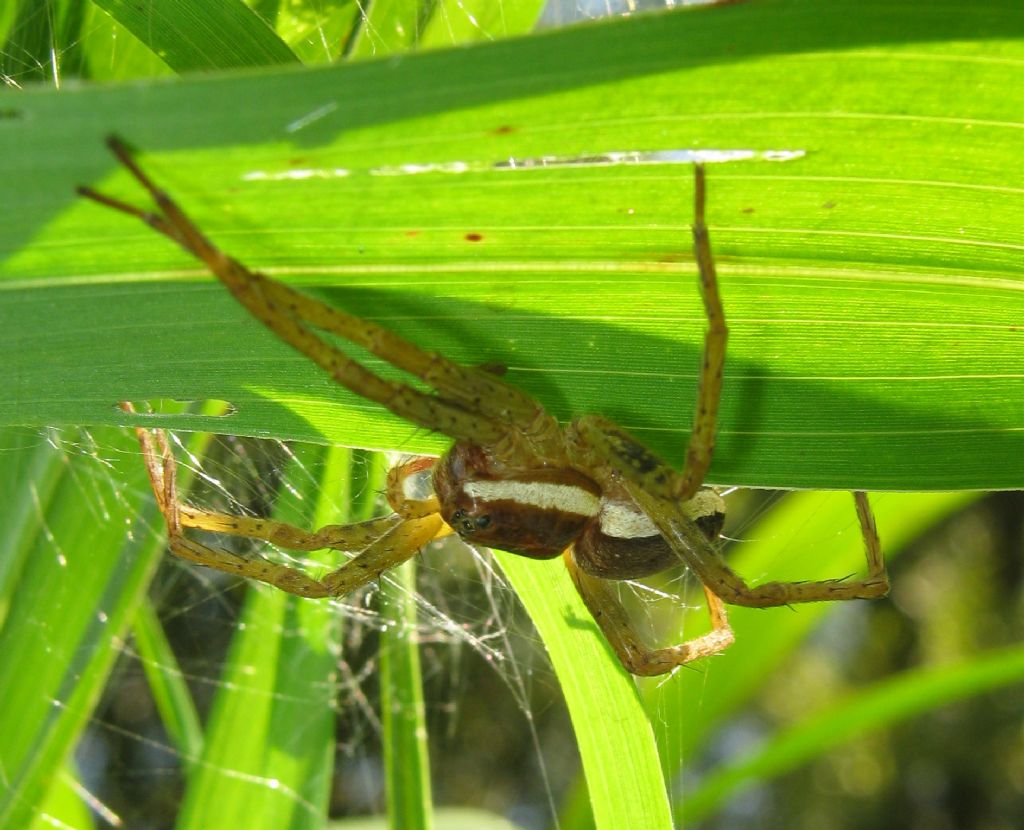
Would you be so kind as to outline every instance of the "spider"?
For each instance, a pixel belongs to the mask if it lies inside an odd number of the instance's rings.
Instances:
[[[390,470],[386,492],[392,515],[358,524],[325,527],[312,532],[274,521],[212,512],[185,505],[177,500],[174,460],[163,432],[137,429],[154,494],[166,522],[170,552],[195,563],[261,581],[302,597],[340,596],[355,591],[416,554],[431,541],[454,531],[467,542],[538,559],[562,557],[577,590],[625,669],[637,675],[656,675],[721,651],[734,641],[723,603],[760,607],[819,601],[877,598],[888,593],[888,581],[873,517],[865,492],[853,493],[869,570],[865,580],[838,579],[801,583],[772,582],[750,587],[726,563],[714,545],[724,521],[724,503],[716,491],[702,486],[712,458],[725,355],[727,331],[705,219],[705,173],[696,165],[693,242],[707,324],[697,394],[697,408],[682,472],[677,472],[610,420],[592,414],[562,425],[530,396],[503,381],[504,366],[464,366],[416,346],[383,327],[328,306],[248,268],[218,249],[140,167],[123,141],[109,137],[110,150],[156,203],[153,213],[81,186],[81,196],[139,219],[201,260],[254,317],[332,376],[339,384],[414,424],[450,436],[455,443],[440,459],[418,458]],[[712,624],[708,633],[672,647],[649,648],[635,631],[611,583],[653,575],[683,561],[702,582]],[[186,536],[189,528],[250,537],[299,551],[333,548],[356,555],[320,580],[285,565],[237,556]],[[314,328],[345,338],[423,382],[433,393],[378,376],[318,336]]]

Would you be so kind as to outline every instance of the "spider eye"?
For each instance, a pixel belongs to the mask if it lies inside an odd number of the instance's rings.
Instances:
[[[475,517],[469,514],[466,510],[461,509],[456,511],[452,514],[451,523],[452,527],[462,536],[467,536],[472,534],[478,530],[483,530],[490,526],[492,518],[488,515],[477,516]]]

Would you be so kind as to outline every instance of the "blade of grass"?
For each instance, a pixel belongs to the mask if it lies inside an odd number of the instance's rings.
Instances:
[[[552,662],[573,723],[596,827],[605,830],[628,827],[672,828],[667,796],[651,725],[641,703],[634,680],[621,668],[579,597],[561,561],[537,562],[498,552],[495,557],[532,618]]]
[[[0,501],[5,507],[4,521],[0,525],[0,625],[1,627],[19,584],[26,561],[41,530],[54,493],[65,470],[64,457],[51,442],[53,436],[37,430],[13,427],[0,430],[0,445],[4,462],[0,466]]]
[[[195,764],[202,755],[203,745],[203,728],[183,674],[164,632],[157,613],[148,599],[136,611],[132,630],[135,646],[162,722],[185,768],[187,778],[194,770]]]
[[[177,72],[262,66],[295,63],[298,59],[285,43],[256,13],[240,0],[206,0],[200,5],[184,0],[148,0],[143,4],[119,0],[95,0],[96,4]]]
[[[380,702],[384,747],[384,758],[389,824],[394,830],[428,830],[433,827],[429,756],[417,630],[416,560],[412,559],[388,574],[381,581],[378,603],[384,626],[380,633]],[[386,482],[387,464],[383,455],[375,453],[368,471],[367,493],[382,493]]]
[[[392,830],[428,830],[433,827],[428,748],[417,634],[415,560],[410,560],[391,572],[382,583],[380,597],[381,614],[389,621],[380,636],[380,667],[381,709],[385,749],[384,754],[389,819]]]
[[[808,717],[754,750],[721,766],[709,775],[682,801],[680,813],[684,822],[700,821],[715,813],[727,801],[744,788],[779,775],[859,735],[879,730],[905,719],[968,697],[1024,681],[1024,648],[1018,646],[989,652],[953,665],[912,670],[875,685]]]
[[[53,452],[62,453],[67,474],[62,476],[34,536],[0,636],[0,735],[0,766],[4,771],[4,788],[0,796],[0,826],[26,827],[38,816],[48,794],[90,716],[125,636],[128,625],[163,551],[154,538],[139,529],[158,520],[154,508],[138,513],[144,486],[133,442],[122,430],[65,435],[66,444]],[[0,453],[0,464],[11,463],[16,453]],[[97,441],[105,449],[103,459],[94,454]],[[125,528],[136,527],[126,538]]]

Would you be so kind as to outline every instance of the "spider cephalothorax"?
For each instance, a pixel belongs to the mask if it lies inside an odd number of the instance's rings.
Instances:
[[[460,440],[441,458],[434,469],[433,485],[439,501],[441,516],[463,539],[482,546],[496,547],[536,559],[546,559],[558,556],[581,535],[586,524],[598,512],[601,494],[599,485],[582,473],[569,467],[549,467],[539,463],[510,465],[501,463],[494,455],[481,446]]]
[[[543,560],[562,555],[576,587],[623,665],[636,674],[658,674],[725,648],[733,639],[721,602],[757,606],[882,596],[889,587],[866,494],[854,494],[870,570],[867,579],[748,585],[725,564],[713,543],[721,529],[725,508],[716,492],[701,486],[711,463],[727,333],[704,216],[704,173],[695,167],[694,251],[708,324],[697,396],[697,408],[683,470],[678,473],[614,423],[598,416],[581,416],[564,428],[527,394],[504,382],[496,365],[464,366],[423,350],[374,323],[326,305],[249,269],[216,248],[165,193],[144,173],[121,142],[113,137],[108,143],[119,160],[156,201],[157,212],[149,212],[82,187],[81,195],[136,217],[198,257],[253,316],[352,391],[412,423],[451,436],[456,442],[440,461],[420,457],[393,469],[388,478],[388,499],[394,514],[357,525],[329,526],[311,532],[278,522],[214,513],[179,504],[176,497],[174,461],[164,433],[138,430],[153,489],[168,526],[170,551],[194,562],[263,581],[304,597],[341,596],[365,585],[418,552],[426,543],[453,530],[469,542]],[[609,581],[645,577],[683,561],[703,583],[713,626],[707,634],[676,646],[651,650],[635,633]],[[317,580],[299,570],[260,559],[244,559],[186,536],[189,527],[263,539],[300,551],[329,547],[358,554],[338,569]],[[350,341],[428,384],[433,394],[376,375],[314,332],[316,328]]]

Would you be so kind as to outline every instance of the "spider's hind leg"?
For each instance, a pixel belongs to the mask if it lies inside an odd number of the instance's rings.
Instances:
[[[120,162],[149,193],[158,207],[152,213],[85,187],[78,188],[80,195],[141,220],[200,259],[248,311],[281,338],[333,376],[335,380],[356,394],[382,405],[399,417],[428,429],[481,444],[494,444],[516,430],[550,440],[557,435],[557,423],[528,395],[504,383],[492,370],[460,365],[437,354],[423,350],[374,323],[326,305],[287,286],[250,269],[212,244],[178,204],[145,173],[125,144],[112,135],[107,143]],[[420,378],[440,394],[432,396],[407,385],[379,377],[311,330],[312,326],[353,342],[400,369]]]
[[[616,596],[613,583],[587,574],[578,567],[571,549],[564,553],[565,564],[578,592],[625,669],[634,675],[649,676],[664,674],[679,666],[720,652],[733,643],[734,638],[722,601],[708,589],[704,589],[712,625],[710,632],[678,645],[655,649],[649,648],[635,629],[624,607]]]

